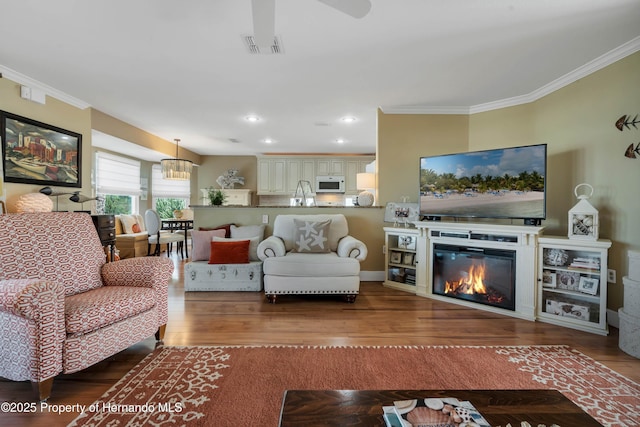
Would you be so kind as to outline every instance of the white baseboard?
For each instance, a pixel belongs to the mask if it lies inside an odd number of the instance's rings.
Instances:
[[[383,282],[385,279],[385,272],[383,271],[360,271],[360,280],[363,281],[374,281]]]

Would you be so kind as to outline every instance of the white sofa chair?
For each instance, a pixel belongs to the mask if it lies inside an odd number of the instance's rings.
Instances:
[[[342,294],[348,302],[354,302],[359,292],[360,278],[360,263],[367,257],[367,248],[364,243],[349,235],[347,220],[343,214],[318,214],[314,215],[278,215],[274,221],[273,234],[261,242],[258,247],[258,257],[263,261],[264,283],[265,293],[270,303],[275,303],[278,295],[295,294]]]

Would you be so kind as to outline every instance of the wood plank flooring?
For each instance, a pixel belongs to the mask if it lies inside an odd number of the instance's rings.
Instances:
[[[281,297],[275,305],[267,303],[263,293],[223,292],[184,292],[182,272],[184,262],[173,257],[176,268],[170,287],[169,318],[164,343],[169,346],[259,344],[314,345],[511,345],[562,344],[569,345],[623,375],[640,383],[640,360],[627,355],[618,348],[618,330],[612,327],[610,335],[605,337],[547,324],[527,321],[428,299],[383,287],[380,283],[362,282],[361,293],[353,305],[332,297]],[[53,405],[90,405],[154,348],[155,340],[151,338],[81,372],[56,377],[48,404]],[[69,412],[58,415],[50,412],[20,413],[0,412],[0,426],[65,426],[78,415],[72,407]],[[35,402],[33,391],[29,382],[14,382],[0,379],[0,402]]]

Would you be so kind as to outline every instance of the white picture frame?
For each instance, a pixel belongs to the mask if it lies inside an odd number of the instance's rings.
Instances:
[[[543,274],[542,281],[543,287],[550,288],[556,288],[557,286],[557,274],[554,272],[550,270],[543,270]]]
[[[384,222],[401,223],[411,223],[419,220],[419,207],[418,203],[410,203],[390,202],[385,206]]]
[[[599,279],[585,276],[581,276],[578,287],[578,291],[591,295],[595,295],[598,293]]]
[[[398,248],[403,249],[411,250],[415,250],[416,248],[416,240],[417,240],[416,236],[410,235],[399,235],[398,238]]]
[[[413,266],[414,264],[414,254],[410,252],[408,252],[403,255],[403,263],[404,265]]]

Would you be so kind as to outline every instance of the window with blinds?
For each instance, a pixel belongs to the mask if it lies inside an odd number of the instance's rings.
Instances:
[[[104,206],[102,210],[105,214],[129,214],[138,213],[138,199],[142,192],[140,184],[140,171],[141,167],[139,161],[102,152],[96,152],[96,193],[103,198]]]
[[[186,208],[189,204],[191,193],[191,184],[189,180],[173,180],[163,179],[161,167],[159,164],[152,165],[151,188],[153,207],[157,211],[161,218],[172,218],[174,211]]]

